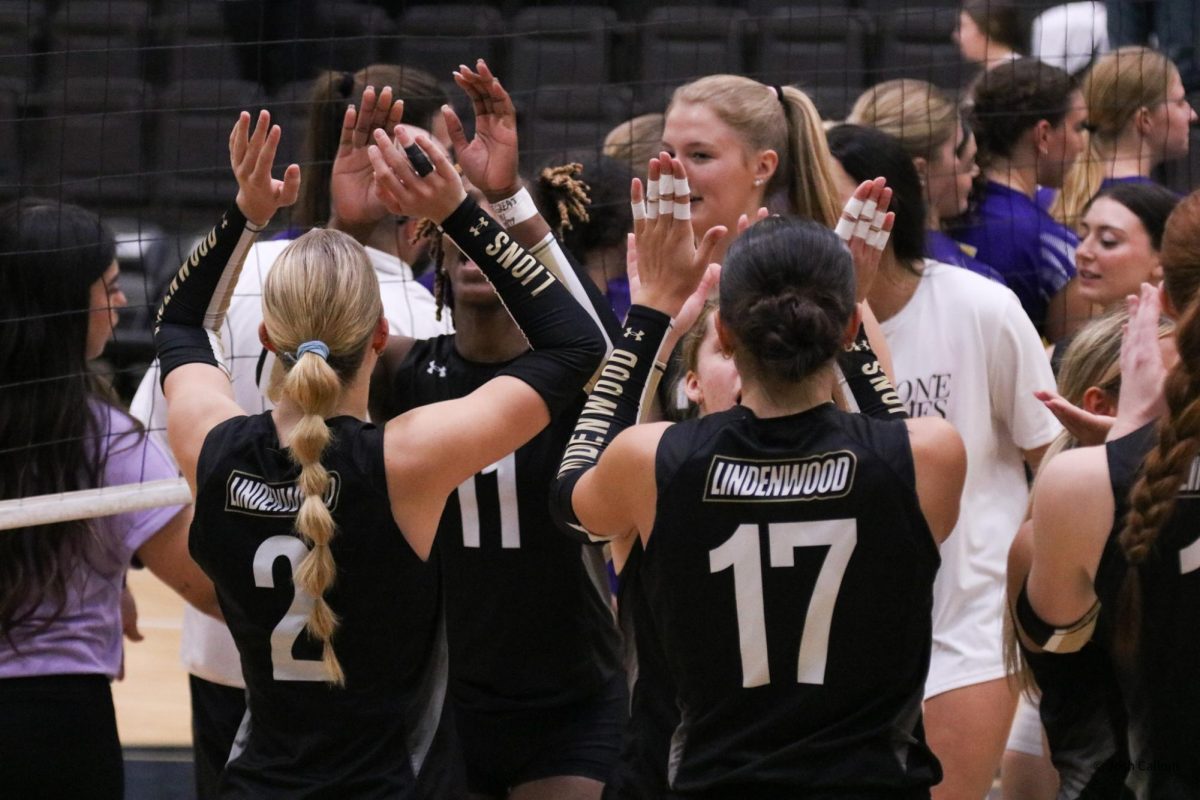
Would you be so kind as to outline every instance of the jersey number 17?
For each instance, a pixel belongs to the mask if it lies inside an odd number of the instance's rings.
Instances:
[[[789,568],[795,565],[794,550],[798,547],[828,547],[809,601],[797,661],[797,683],[820,685],[824,683],[832,618],[844,574],[857,541],[857,522],[853,519],[766,524],[770,567]],[[749,688],[770,684],[771,680],[768,655],[763,588],[763,563],[761,553],[760,524],[743,524],[722,544],[709,552],[710,572],[716,574],[732,568],[743,680],[742,687]]]

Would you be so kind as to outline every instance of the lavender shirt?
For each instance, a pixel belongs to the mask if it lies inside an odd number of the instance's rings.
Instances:
[[[95,519],[97,538],[104,548],[90,564],[81,565],[68,589],[67,603],[60,617],[35,635],[31,635],[53,609],[38,609],[27,623],[13,632],[16,649],[5,639],[0,637],[0,678],[63,674],[103,674],[114,678],[120,668],[122,653],[120,598],[125,573],[135,552],[176,514],[183,506],[170,506],[115,515]],[[106,404],[92,403],[92,410],[99,418],[99,447],[108,455],[101,485],[111,486],[177,477],[179,473],[167,453],[148,436],[139,436],[133,422],[126,415]]]

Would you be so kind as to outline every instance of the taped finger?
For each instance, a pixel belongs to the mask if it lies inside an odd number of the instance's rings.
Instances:
[[[635,222],[643,220],[647,218],[647,212],[645,204],[642,202],[631,202],[631,206],[632,218]]]
[[[854,232],[865,202],[856,197],[851,197],[844,206],[841,216],[834,230],[836,235],[848,242]]]
[[[673,178],[673,189],[675,197],[690,197],[690,188],[688,180],[686,176],[679,178]]]
[[[690,200],[675,200],[673,204],[673,217],[677,220],[691,220],[690,205]]]
[[[872,198],[868,198],[864,203],[859,215],[855,230],[853,235],[860,238],[867,239],[869,233],[873,222],[876,216],[877,205],[876,200]]]

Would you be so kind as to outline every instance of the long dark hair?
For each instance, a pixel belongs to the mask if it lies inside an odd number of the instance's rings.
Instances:
[[[918,267],[925,254],[925,232],[926,207],[919,176],[911,158],[898,139],[876,128],[844,124],[833,127],[827,134],[831,153],[856,183],[882,176],[893,191],[891,210],[895,212],[895,222],[890,241],[897,259],[910,270],[919,271]]]
[[[734,334],[752,363],[738,362],[739,371],[749,368],[761,379],[799,382],[835,357],[855,307],[855,272],[848,247],[828,228],[810,219],[772,216],[752,226],[735,240],[727,253],[720,282],[719,301],[721,323]]]
[[[7,499],[97,487],[104,464],[101,423],[90,406],[103,396],[86,360],[90,288],[114,261],[115,241],[96,215],[74,205],[26,198],[0,207],[0,438],[0,498]],[[51,608],[45,624],[61,615],[66,601],[68,584],[82,559],[94,562],[101,554],[88,520],[76,520],[0,532],[0,633],[13,644],[13,632],[39,608]]]

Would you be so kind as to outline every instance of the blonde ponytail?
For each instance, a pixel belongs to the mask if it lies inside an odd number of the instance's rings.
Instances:
[[[1068,171],[1063,185],[1050,210],[1051,215],[1068,227],[1076,227],[1088,202],[1100,189],[1107,174],[1106,166],[1114,160],[1117,141],[1142,108],[1152,108],[1165,102],[1172,79],[1178,71],[1168,58],[1152,49],[1140,46],[1127,46],[1101,56],[1089,70],[1082,83],[1081,91],[1088,110],[1089,131],[1086,135],[1086,149]]]
[[[325,420],[335,414],[345,386],[355,377],[382,314],[378,280],[363,247],[346,234],[331,230],[313,230],[296,240],[282,252],[269,274],[263,288],[263,317],[268,337],[280,355],[271,376],[268,394],[273,400],[291,402],[302,414],[287,443],[291,459],[301,468],[298,483],[302,501],[293,528],[310,549],[293,576],[295,584],[315,600],[306,627],[311,636],[322,643],[324,663],[331,683],[341,685],[346,680],[332,642],[339,620],[324,596],[336,581],[336,567],[330,547],[337,528],[328,504],[332,478],[321,459],[333,436]]]
[[[1088,202],[1102,187],[1106,172],[1105,161],[1111,160],[1111,156],[1106,157],[1098,145],[1098,136],[1085,130],[1083,134],[1085,145],[1084,150],[1067,172],[1062,187],[1055,197],[1050,209],[1050,214],[1057,220],[1073,230],[1077,228]]]
[[[836,225],[841,211],[835,199],[835,187],[830,165],[832,159],[819,113],[809,97],[797,87],[781,87],[787,125],[787,146],[789,166],[787,178],[789,204],[793,213],[813,220],[832,229]]]

